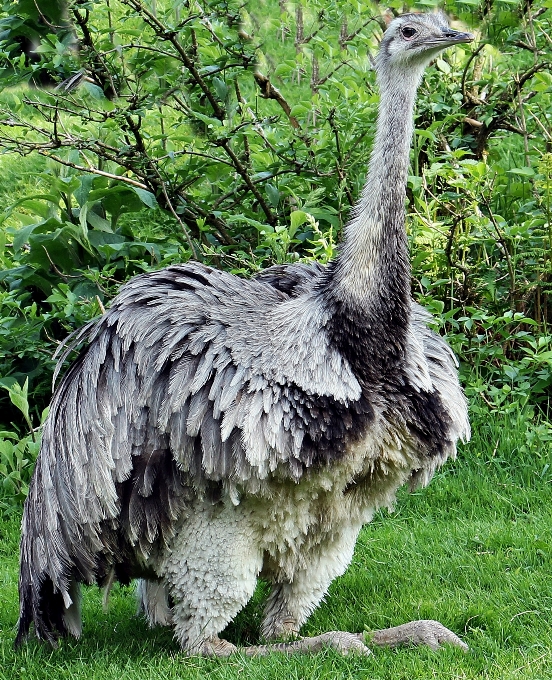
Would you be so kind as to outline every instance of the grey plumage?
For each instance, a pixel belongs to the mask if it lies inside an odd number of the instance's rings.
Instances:
[[[194,262],[137,277],[124,286],[105,315],[77,332],[68,347],[86,343],[54,395],[24,513],[21,547],[19,643],[27,636],[32,622],[39,638],[54,642],[62,634],[80,635],[79,583],[106,585],[141,577],[140,598],[150,623],[173,623],[179,644],[188,652],[226,653],[232,648],[216,636],[251,597],[258,575],[273,584],[261,632],[268,638],[295,633],[324,596],[331,581],[347,568],[359,529],[379,507],[392,505],[399,485],[428,483],[436,467],[455,454],[457,440],[469,438],[466,404],[456,377],[455,359],[444,341],[427,328],[428,314],[410,300],[410,274],[404,224],[404,196],[415,92],[425,66],[432,56],[450,44],[469,41],[471,36],[450,30],[443,15],[405,15],[392,23],[384,36],[376,64],[382,99],[366,189],[348,226],[338,258],[328,265],[275,266],[248,281]]]

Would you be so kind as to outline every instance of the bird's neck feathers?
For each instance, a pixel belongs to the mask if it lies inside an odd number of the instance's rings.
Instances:
[[[375,139],[366,182],[363,192],[353,211],[353,217],[345,229],[344,239],[336,263],[336,277],[334,284],[339,295],[345,302],[349,299],[369,306],[387,304],[380,296],[388,291],[398,292],[397,286],[408,291],[410,277],[405,226],[405,203],[406,185],[413,128],[413,109],[421,73],[407,79],[384,71],[378,78],[381,95]]]
[[[374,146],[370,160],[367,179],[362,195],[354,209],[352,218],[346,228],[338,257],[329,267],[326,292],[333,298],[337,324],[345,323],[359,338],[368,335],[358,331],[365,325],[373,342],[381,346],[382,341],[395,355],[404,346],[410,315],[410,267],[405,222],[405,199],[410,147],[413,129],[413,112],[417,88],[424,70],[421,64],[419,69],[406,69],[406,74],[400,69],[381,69],[378,73],[378,82],[381,95]],[[359,352],[366,353],[366,347],[359,348]]]

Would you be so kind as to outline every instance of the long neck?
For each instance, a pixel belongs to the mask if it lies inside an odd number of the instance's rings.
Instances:
[[[365,335],[364,347],[358,347],[358,353],[371,353],[365,344],[373,341],[375,354],[381,355],[381,362],[391,364],[404,346],[410,315],[410,268],[405,223],[405,197],[410,147],[413,128],[413,111],[417,88],[424,69],[421,65],[418,72],[409,72],[407,80],[400,72],[394,73],[384,68],[379,68],[378,81],[381,95],[376,134],[365,187],[361,197],[353,212],[353,218],[346,228],[343,242],[338,257],[330,266],[326,292],[334,301],[335,322],[349,327],[353,336]]]

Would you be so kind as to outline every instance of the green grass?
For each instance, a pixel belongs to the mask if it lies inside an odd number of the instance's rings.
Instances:
[[[277,655],[251,660],[237,655],[225,661],[182,657],[168,630],[149,630],[142,619],[136,618],[133,595],[130,588],[115,588],[107,613],[102,610],[100,593],[94,587],[86,590],[84,604],[84,635],[80,641],[64,641],[56,651],[34,641],[15,653],[12,646],[17,616],[17,548],[19,527],[17,519],[6,520],[0,529],[0,678],[128,680],[194,678],[234,679],[365,678],[371,680],[410,680],[417,678],[536,679],[552,678],[552,587],[550,583],[552,531],[552,470],[548,445],[539,443],[530,447],[532,422],[493,415],[476,427],[472,443],[464,449],[459,460],[439,473],[428,488],[411,495],[402,493],[394,514],[381,513],[361,534],[353,563],[345,575],[333,584],[326,602],[316,611],[302,631],[308,635],[336,628],[357,631],[395,625],[417,618],[436,618],[459,634],[471,646],[467,655],[451,647],[435,653],[423,648],[377,650],[369,657],[343,657],[330,651],[311,656],[286,657]],[[228,638],[238,642],[254,641],[258,633],[263,587],[226,633]]]

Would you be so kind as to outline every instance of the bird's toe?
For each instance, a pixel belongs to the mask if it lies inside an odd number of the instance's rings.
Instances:
[[[372,653],[369,648],[365,645],[363,640],[364,636],[360,634],[351,633],[343,631],[331,631],[320,636],[321,642],[326,646],[340,652],[345,655],[352,654],[368,655]]]
[[[203,642],[200,652],[202,656],[215,657],[227,657],[236,652],[237,651],[237,647],[231,643],[215,636],[207,639]]]
[[[438,649],[444,644],[449,644],[458,647],[464,651],[468,651],[468,646],[454,633],[437,621],[433,620],[417,620],[395,627],[376,631],[371,634],[371,641],[375,644],[381,646],[393,647],[406,644],[425,645],[434,650]]]

